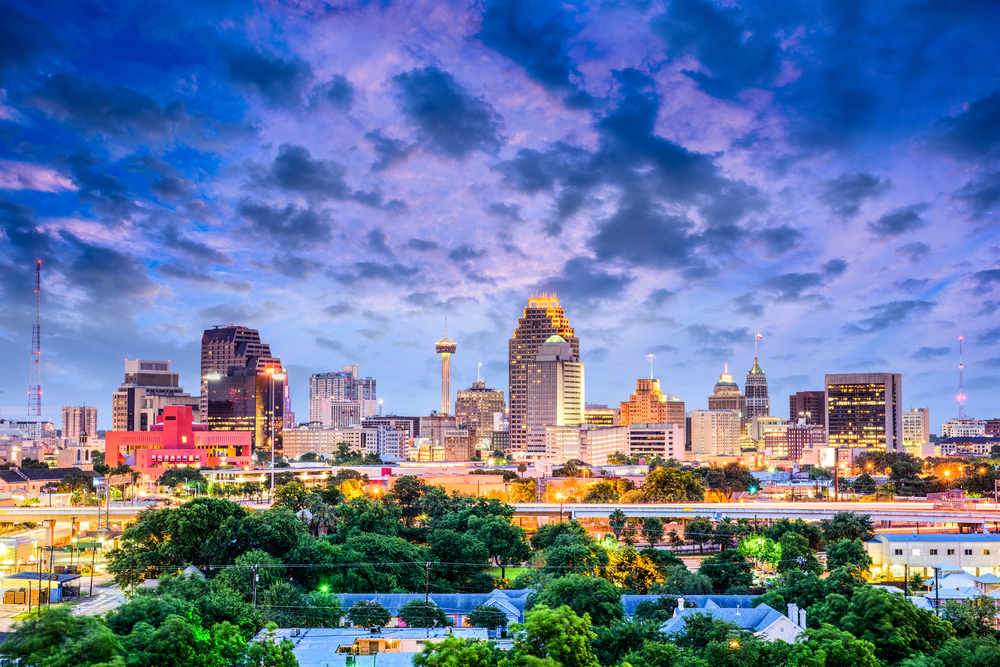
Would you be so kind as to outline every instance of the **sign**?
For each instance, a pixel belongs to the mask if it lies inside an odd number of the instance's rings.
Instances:
[[[132,483],[132,476],[128,474],[118,475],[112,476],[108,478],[108,486],[121,486],[128,485]]]

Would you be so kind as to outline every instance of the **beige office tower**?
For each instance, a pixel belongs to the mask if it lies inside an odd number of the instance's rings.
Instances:
[[[825,385],[827,412],[827,440],[830,447],[865,448],[890,452],[901,451],[903,447],[903,419],[901,375],[889,373],[858,373],[854,374],[829,374],[825,376]]]
[[[685,404],[677,395],[664,395],[660,388],[659,380],[648,378],[639,378],[637,383],[635,392],[631,395],[628,402],[621,402],[618,425],[627,426],[638,423],[651,424],[673,423],[679,425],[683,432],[685,421]]]
[[[568,342],[558,335],[552,335],[539,349],[534,361],[527,363],[526,376],[528,385],[525,416],[526,448],[524,452],[526,458],[546,458],[545,428],[552,426],[578,426],[584,422],[584,365],[573,360],[577,358]]]
[[[556,296],[543,293],[540,297],[531,297],[509,343],[509,428],[510,432],[509,449],[512,453],[523,455],[527,448],[527,437],[526,422],[528,387],[527,367],[536,357],[541,346],[553,335],[559,335],[570,347],[574,363],[580,361],[579,342]]]
[[[904,445],[909,446],[919,445],[930,442],[930,431],[929,408],[914,408],[910,410],[902,413],[903,437]]]
[[[692,449],[691,458],[696,459],[699,455],[708,456],[738,456],[740,452],[740,413],[736,410],[695,410],[691,412]]]
[[[485,381],[477,380],[468,390],[458,390],[455,403],[455,415],[461,425],[475,429],[481,439],[489,439],[494,429],[494,424],[498,413],[503,417],[506,410],[504,394],[501,390],[487,388]]]
[[[182,405],[192,406],[194,421],[201,421],[203,415],[200,410],[200,397],[188,394],[180,387],[178,374],[170,371],[170,361],[133,360],[125,359],[125,380],[113,394],[112,413],[112,431],[148,431],[167,406]]]
[[[741,433],[745,433],[747,423],[746,400],[737,383],[735,383],[733,375],[728,372],[728,362],[724,367],[724,373],[720,374],[719,380],[714,386],[713,392],[708,398],[708,410],[735,410],[739,412],[741,417]]]
[[[62,437],[71,439],[78,440],[81,433],[86,433],[90,439],[97,439],[97,406],[62,406]]]

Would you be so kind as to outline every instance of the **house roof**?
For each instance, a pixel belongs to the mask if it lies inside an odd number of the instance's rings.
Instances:
[[[466,639],[476,639],[485,640],[489,637],[486,629],[470,628],[427,629],[423,628],[382,628],[378,633],[371,633],[367,629],[349,628],[281,628],[274,631],[276,640],[290,640],[294,645],[293,651],[301,667],[324,667],[345,664],[346,653],[337,654],[337,649],[343,646],[351,646],[359,639],[405,639],[414,638],[423,640],[427,637],[441,640],[450,634]],[[375,664],[379,667],[411,667],[414,653],[383,652],[378,654]],[[269,633],[263,630],[256,639],[265,639]],[[366,658],[358,664],[370,664],[370,658]]]
[[[974,578],[973,580],[978,583],[987,584],[996,584],[1000,583],[1000,577],[991,573],[987,573]]]
[[[26,571],[5,576],[5,580],[49,581],[61,583],[81,578],[81,575],[73,574],[59,574],[53,573],[51,574],[44,572],[39,577],[39,573]]]
[[[876,536],[876,541],[880,541],[892,543],[899,542],[1000,542],[1000,534],[983,534],[979,533],[973,534],[939,533],[908,533],[906,534],[881,534]]]
[[[978,590],[973,587],[960,587],[958,588],[942,588],[931,593],[928,597],[935,600],[967,600],[977,598],[983,594]]]
[[[753,601],[757,596],[747,595],[683,595],[682,597],[692,602],[699,608],[705,608],[710,602],[721,608],[747,608],[752,607]],[[639,604],[645,600],[657,601],[662,595],[623,595],[621,599],[626,617],[633,617]]]
[[[699,613],[734,624],[741,628],[755,632],[759,632],[767,628],[784,615],[764,603],[755,608],[727,608],[717,607],[677,610],[677,615],[661,626],[661,631],[668,634],[680,632],[684,627],[686,617]]]
[[[919,608],[931,611],[933,610],[933,606],[928,598],[919,596],[907,596],[907,599],[912,603]]]
[[[9,483],[18,484],[28,481],[38,482],[61,481],[71,473],[81,474],[91,478],[100,477],[94,471],[85,471],[78,468],[71,467],[65,468],[35,468],[25,469],[21,468],[6,470],[0,470],[0,480]]]
[[[445,614],[467,614],[480,604],[491,604],[501,609],[511,618],[522,620],[526,599],[529,589],[517,590],[495,590],[489,593],[473,594],[430,594],[429,600],[443,609]],[[346,611],[358,601],[374,601],[386,608],[392,616],[398,616],[399,608],[415,599],[422,602],[425,598],[424,594],[342,594],[337,596]]]

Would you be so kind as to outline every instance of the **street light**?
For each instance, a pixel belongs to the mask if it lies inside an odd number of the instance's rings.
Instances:
[[[560,525],[563,521],[563,495],[561,492],[557,493],[557,499],[559,500],[560,504]]]
[[[270,378],[270,400],[269,411],[270,421],[269,434],[271,442],[271,487],[272,503],[274,496],[275,489],[274,486],[275,445],[274,432],[274,413],[275,409],[274,402],[274,380],[284,380],[286,376],[280,367],[267,366],[265,372]]]

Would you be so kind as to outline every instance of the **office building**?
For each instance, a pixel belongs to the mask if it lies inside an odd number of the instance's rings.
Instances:
[[[237,467],[249,466],[251,462],[251,433],[247,431],[221,432],[208,430],[207,426],[193,421],[193,406],[165,406],[159,422],[150,425],[146,432],[110,431],[106,433],[104,450],[106,463],[112,467],[127,463],[142,475],[142,481],[153,484],[166,469],[181,467],[199,468],[226,465]]]
[[[295,459],[307,453],[312,453],[325,458],[332,458],[336,456],[340,444],[346,444],[350,450],[366,454],[380,454],[379,429],[356,426],[342,427],[321,427],[313,425],[292,428],[283,433],[283,456],[289,459]]]
[[[468,389],[457,391],[455,406],[455,414],[459,424],[476,430],[480,438],[489,441],[493,431],[497,414],[503,416],[506,411],[506,406],[504,394],[501,390],[487,388],[485,381],[478,380]]]
[[[534,361],[542,345],[553,335],[558,335],[569,344],[574,362],[579,362],[579,340],[575,337],[557,297],[544,294],[539,297],[530,298],[513,336],[509,341],[509,389],[508,393],[510,429],[510,448],[512,452],[524,455],[527,448],[527,431],[526,427],[528,384],[528,365]]]
[[[825,393],[821,391],[801,391],[789,396],[789,421],[795,421],[801,418],[805,418],[807,424],[815,424],[825,427],[826,408],[825,403]]]
[[[930,423],[929,414],[929,408],[914,408],[902,413],[903,441],[905,446],[915,446],[930,442],[930,434],[929,427]]]
[[[327,397],[316,401],[318,408],[317,421],[310,421],[311,424],[320,424],[327,428],[360,426],[363,420],[361,404],[354,402],[342,402]]]
[[[673,459],[682,462],[685,458],[685,436],[683,423],[632,423],[629,427],[629,455],[649,459],[658,456],[668,460]],[[738,433],[737,435],[737,452],[738,450]]]
[[[798,461],[802,460],[804,452],[811,449],[817,449],[825,445],[825,430],[822,426],[815,424],[810,424],[807,417],[801,417],[788,424],[785,433],[787,452],[787,458],[792,461]]]
[[[649,378],[641,378],[637,380],[635,392],[630,396],[629,401],[621,403],[618,424],[624,426],[628,426],[634,423],[674,423],[684,427],[685,405],[677,395],[663,395],[658,380]]]
[[[750,439],[758,442],[765,440],[767,433],[771,431],[779,431],[784,432],[787,428],[787,422],[779,417],[767,416],[757,416],[749,420],[746,434]]]
[[[758,364],[758,360],[755,356],[753,367],[747,373],[745,389],[745,403],[746,407],[745,418],[748,420],[755,416],[765,416],[770,415],[770,408],[767,382],[765,374]]]
[[[740,446],[740,428],[741,416],[737,410],[693,410],[691,414],[691,442],[692,446],[691,457],[696,459],[699,455],[708,456],[737,456],[741,453]]]
[[[984,432],[986,437],[1000,437],[1000,419],[996,418],[992,419],[984,420]]]
[[[322,400],[328,399],[334,402],[345,403],[353,402],[358,404],[361,418],[377,416],[377,401],[376,380],[370,377],[359,378],[358,365],[343,365],[342,371],[316,374],[310,376],[309,411],[309,422],[322,423]]]
[[[415,440],[414,445],[421,449],[417,460],[436,461],[470,461],[477,450],[478,434],[474,429],[468,429],[458,425],[456,417],[435,412],[429,416],[420,418],[420,437]]]
[[[97,436],[97,406],[62,406],[62,430],[61,437],[75,441],[79,440],[81,433],[85,433],[92,438]]]
[[[406,433],[407,438],[412,439],[420,437],[420,417],[413,417],[393,415],[369,417],[362,420],[363,427],[378,428],[385,427]]]
[[[550,426],[546,428],[546,458],[554,462],[563,463],[571,459],[579,459],[589,466],[602,466],[607,464],[608,455],[615,454],[629,455],[629,428],[624,426],[597,427],[586,424],[578,426]]]
[[[734,380],[733,375],[728,372],[728,362],[724,366],[724,373],[719,375],[719,381],[714,385],[713,392],[708,398],[708,410],[735,410],[739,412],[741,417],[741,432],[745,432],[747,419],[745,395],[740,391],[738,384]]]
[[[949,419],[941,425],[941,430],[940,435],[942,439],[949,438],[966,438],[985,437],[985,422],[967,417],[958,419]]]
[[[203,332],[201,352],[201,396],[200,407],[202,418],[207,421],[208,414],[208,385],[211,378],[217,375],[225,377],[230,367],[239,367],[248,368],[259,360],[271,360],[271,352],[269,346],[261,341],[258,331],[246,327],[233,325],[225,326],[216,326]],[[276,359],[271,364],[280,367]]]
[[[827,440],[830,447],[864,448],[893,452],[903,449],[902,426],[902,386],[901,375],[889,373],[856,373],[852,374],[829,374],[825,376],[825,387],[827,411]]]
[[[539,349],[534,361],[528,362],[526,370],[527,386],[525,418],[524,423],[527,440],[524,456],[528,458],[542,458],[546,457],[545,428],[551,426],[577,426],[583,422],[584,410],[584,365],[580,363],[569,342],[557,335],[552,335]]]
[[[132,360],[126,359],[124,381],[112,396],[112,431],[147,431],[163,413],[165,407],[175,405],[187,405],[193,407],[193,418],[196,423],[205,417],[201,410],[201,400],[199,396],[192,396],[179,385],[179,374],[170,371],[170,361]]]
[[[597,404],[585,404],[584,422],[589,425],[598,428],[610,427],[619,425],[620,413],[620,409],[609,408],[609,405]]]
[[[941,440],[938,445],[941,456],[976,457],[983,457],[991,455],[992,446],[1000,446],[1000,437],[967,436],[969,437],[954,437]]]
[[[208,386],[208,425],[212,430],[227,431],[250,431],[253,449],[269,455],[272,449],[275,455],[282,455],[283,412],[283,386],[286,376],[281,372],[280,360],[271,357],[264,359],[249,359],[250,367],[230,367],[225,375],[212,380]]]

